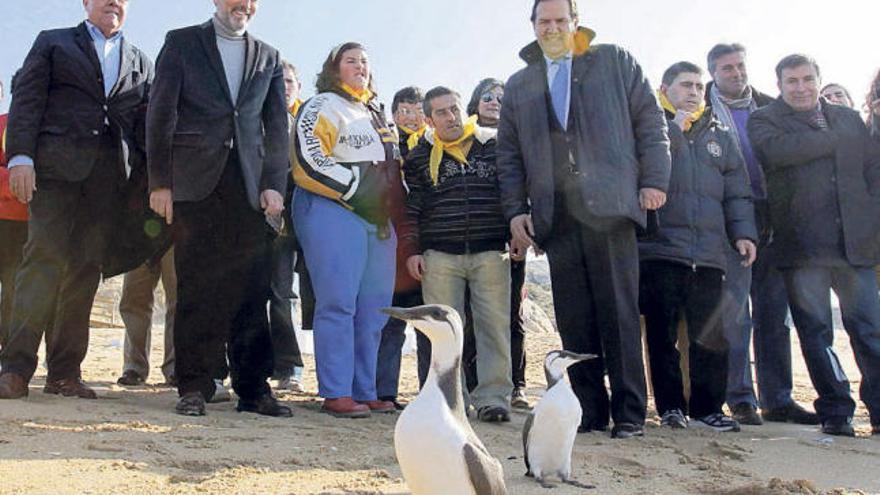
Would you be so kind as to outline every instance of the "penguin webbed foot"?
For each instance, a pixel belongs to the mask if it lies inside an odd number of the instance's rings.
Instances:
[[[544,479],[540,477],[535,477],[535,481],[540,484],[541,487],[547,489],[553,489],[557,486],[548,482]]]
[[[595,489],[596,486],[588,484],[583,483],[573,479],[567,478],[569,479],[563,478],[562,482],[568,485],[583,489]]]

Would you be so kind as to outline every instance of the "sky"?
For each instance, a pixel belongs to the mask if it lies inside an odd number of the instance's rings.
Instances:
[[[533,0],[262,0],[249,31],[277,48],[301,70],[305,97],[314,93],[315,76],[331,48],[345,41],[358,41],[366,45],[381,99],[389,104],[395,90],[414,84],[426,90],[441,84],[457,90],[467,99],[477,82],[487,76],[505,80],[523,65],[516,53],[535,38],[528,18]],[[815,57],[822,69],[824,82],[838,82],[849,88],[860,104],[880,63],[876,32],[880,14],[880,0],[747,0],[725,1],[687,0],[579,0],[580,22],[598,32],[596,42],[620,44],[635,55],[656,87],[666,66],[685,59],[705,67],[705,55],[716,42],[739,42],[747,46],[750,81],[759,89],[776,97],[774,66],[784,56],[798,51]],[[81,0],[3,0],[3,40],[0,44],[0,78],[8,89],[9,78],[21,64],[39,30],[76,25],[85,17]],[[129,13],[124,36],[153,58],[160,51],[165,31],[206,21],[214,11],[213,0],[129,0]],[[9,96],[0,103],[0,113],[7,112]]]

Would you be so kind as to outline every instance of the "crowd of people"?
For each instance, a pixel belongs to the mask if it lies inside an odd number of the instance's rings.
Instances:
[[[337,417],[363,418],[404,408],[397,395],[405,325],[380,311],[389,305],[447,304],[464,316],[467,336],[462,355],[466,400],[481,422],[509,422],[511,407],[527,408],[522,308],[527,252],[548,256],[558,330],[565,350],[600,357],[571,366],[568,377],[584,411],[579,431],[610,431],[613,438],[642,436],[648,408],[640,315],[644,316],[650,380],[661,425],[673,428],[703,427],[724,432],[770,420],[818,425],[826,434],[852,436],[855,401],[834,349],[830,291],[835,292],[862,378],[860,392],[876,436],[880,433],[880,299],[875,269],[880,257],[880,75],[871,83],[864,122],[850,93],[839,84],[821,85],[820,66],[808,55],[788,55],[777,64],[778,99],[749,85],[745,46],[722,43],[709,49],[705,68],[685,60],[666,69],[656,93],[634,56],[617,45],[593,43],[596,33],[579,25],[576,0],[534,0],[530,19],[537,39],[519,53],[527,66],[506,80],[484,78],[466,100],[447,86],[402,88],[393,97],[390,122],[378,97],[366,46],[345,42],[329,51],[316,81],[316,95],[303,103],[297,68],[248,31],[258,0],[214,0],[217,12],[205,23],[170,31],[155,64],[122,35],[128,0],[84,0],[87,19],[79,26],[41,32],[12,82],[10,115],[1,117],[4,162],[0,172],[0,287],[0,400],[27,397],[41,340],[45,335],[48,373],[44,393],[93,399],[98,396],[80,375],[89,340],[89,316],[100,279],[125,273],[120,309],[126,328],[121,386],[141,386],[148,380],[154,291],[161,280],[166,298],[163,379],[178,390],[177,414],[204,416],[207,402],[232,400],[224,382],[229,376],[239,411],[287,417],[294,411],[276,398],[272,388],[302,392],[303,363],[294,328],[293,301],[302,300],[304,326],[314,331],[315,364],[322,411]],[[793,401],[789,312],[818,398],[811,412]],[[418,373],[423,383],[430,365],[430,342],[418,336]],[[755,349],[756,381],[752,375],[751,344]]]

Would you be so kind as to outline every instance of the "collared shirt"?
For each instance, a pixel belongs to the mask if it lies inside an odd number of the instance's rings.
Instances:
[[[93,41],[97,56],[101,66],[103,77],[105,96],[108,96],[118,80],[119,76],[121,59],[121,46],[123,37],[121,30],[108,39],[97,26],[86,20],[87,29]]]
[[[119,76],[121,60],[121,46],[123,37],[121,31],[116,33],[109,39],[93,24],[90,21],[86,20],[87,29],[93,41],[97,57],[101,65],[103,83],[105,96],[108,96],[110,92],[118,80]],[[7,168],[11,168],[22,165],[30,166],[34,165],[32,158],[25,155],[16,155],[10,159]]]
[[[563,126],[567,125],[570,110],[571,94],[571,81],[572,55],[570,53],[557,60],[554,60],[544,55],[545,61],[547,65],[547,76],[548,88],[552,88],[556,76],[560,69],[562,64],[566,64],[568,71],[568,88],[565,105],[565,118]]]

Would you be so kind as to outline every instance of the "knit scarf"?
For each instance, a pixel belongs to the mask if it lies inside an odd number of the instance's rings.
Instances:
[[[693,123],[698,121],[702,116],[706,109],[705,101],[701,101],[700,107],[687,118],[683,124],[682,132],[687,132],[692,128]],[[664,93],[658,91],[658,96],[662,107],[667,111],[674,115],[678,114],[678,110],[673,106]]]
[[[748,109],[750,113],[757,109],[757,103],[754,101],[751,87],[747,86],[746,91],[743,97],[736,99],[731,99],[722,95],[718,89],[717,85],[713,84],[710,91],[710,99],[714,114],[721,122],[736,138],[738,143],[742,142],[730,109]]]
[[[345,83],[340,83],[340,88],[348,95],[357,101],[365,105],[367,105],[374,96],[373,92],[367,88],[360,89],[356,89],[352,87]]]
[[[418,141],[425,133],[427,126],[423,124],[419,130],[413,130],[401,125],[397,127],[402,131],[408,136],[407,141],[407,145],[408,149],[413,149],[417,145]]]
[[[434,136],[434,142],[430,157],[429,166],[429,172],[433,184],[437,185],[439,178],[439,168],[444,152],[448,154],[458,162],[467,165],[468,161],[462,148],[461,144],[469,139],[474,135],[476,128],[476,119],[473,115],[464,124],[464,131],[461,137],[454,141],[448,142],[443,142],[435,131]]]

